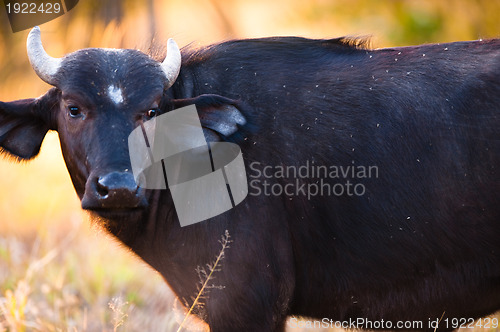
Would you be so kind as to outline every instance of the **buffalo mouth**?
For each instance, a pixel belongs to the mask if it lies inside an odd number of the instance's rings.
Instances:
[[[89,212],[92,217],[96,217],[105,219],[110,220],[122,220],[130,218],[137,217],[143,214],[146,210],[146,206],[142,207],[128,208],[114,208],[112,209],[108,208],[104,208],[84,209]]]

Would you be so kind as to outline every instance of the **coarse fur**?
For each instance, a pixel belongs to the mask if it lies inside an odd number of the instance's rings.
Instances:
[[[82,204],[99,218],[108,230],[160,273],[187,307],[196,295],[199,280],[195,268],[211,263],[219,250],[218,238],[228,230],[233,242],[215,276],[218,287],[211,290],[197,314],[207,322],[212,331],[284,331],[286,317],[293,315],[340,320],[363,318],[373,321],[423,321],[422,330],[434,330],[426,322],[442,318],[439,330],[450,330],[445,318],[481,317],[500,309],[500,180],[496,168],[500,163],[499,117],[500,99],[500,40],[491,40],[371,50],[362,42],[343,39],[323,40],[283,37],[230,41],[195,50],[183,49],[181,73],[173,86],[165,92],[156,61],[137,51],[107,52],[97,49],[80,50],[66,57],[56,85],[45,98],[50,100],[41,111],[23,102],[0,103],[0,146],[9,153],[25,159],[37,154],[45,130],[58,129],[65,161]],[[180,227],[169,190],[139,190],[131,197],[119,192],[120,203],[99,195],[99,182],[111,173],[129,171],[127,138],[130,132],[147,119],[146,112],[152,107],[164,112],[195,103],[208,139],[236,142],[243,152],[251,193],[253,180],[268,180],[283,187],[296,181],[290,178],[264,179],[262,167],[315,165],[332,166],[377,166],[378,176],[370,178],[322,179],[332,186],[343,180],[361,183],[366,189],[363,195],[276,195],[251,195],[227,213],[187,227]],[[104,93],[110,85],[121,88],[125,103],[116,105]],[[238,127],[238,131],[228,137],[217,131],[214,120]],[[81,107],[81,117],[71,118],[66,114],[69,103]],[[234,111],[246,118],[245,126],[234,123]],[[302,185],[317,184],[318,178],[299,178]],[[25,127],[42,129],[22,135],[20,129]],[[26,148],[19,138],[32,140]]]

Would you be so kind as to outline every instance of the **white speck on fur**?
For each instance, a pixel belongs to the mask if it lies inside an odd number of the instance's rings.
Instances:
[[[121,89],[115,86],[109,86],[108,89],[108,95],[111,100],[112,101],[116,104],[120,104],[121,103],[124,101],[123,94]]]
[[[102,50],[109,54],[119,54],[124,52],[124,50],[123,49],[109,48],[102,48]]]

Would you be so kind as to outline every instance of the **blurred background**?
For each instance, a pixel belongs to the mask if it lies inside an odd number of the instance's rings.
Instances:
[[[48,133],[40,155],[32,162],[15,163],[12,159],[0,157],[0,331],[175,331],[184,314],[158,275],[100,231],[80,209],[80,204],[73,189],[62,158],[56,133]],[[153,41],[160,43],[173,36],[180,46],[189,44],[199,46],[234,38],[294,35],[315,38],[325,38],[343,36],[370,36],[374,48],[500,37],[500,0],[414,0],[410,1],[340,0],[172,0],[168,1],[156,0],[135,1],[129,0],[80,0],[79,4],[67,14],[41,26],[44,45],[50,55],[59,57],[68,52],[87,47],[137,48],[147,50]],[[0,101],[7,101],[39,96],[50,88],[37,77],[29,65],[25,47],[28,30],[12,34],[5,10],[0,8]],[[192,330],[202,330],[203,326],[194,322],[187,326]]]

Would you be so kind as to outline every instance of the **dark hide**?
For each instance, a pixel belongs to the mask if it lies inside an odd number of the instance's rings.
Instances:
[[[84,50],[71,54],[57,84],[62,106],[53,110],[51,98],[0,104],[0,147],[22,159],[36,155],[44,134],[50,127],[59,131],[66,162],[78,195],[84,197],[106,173],[130,170],[126,140],[132,129],[147,119],[148,109],[157,108],[161,113],[193,103],[197,105],[207,139],[236,142],[243,151],[251,194],[234,209],[203,222],[180,228],[169,190],[141,191],[148,204],[147,208],[89,208],[109,231],[158,271],[188,307],[197,293],[200,281],[196,269],[214,261],[221,248],[218,241],[227,229],[232,241],[213,280],[214,287],[204,294],[204,305],[194,311],[210,325],[211,331],[283,331],[287,316],[296,315],[345,321],[358,318],[391,321],[423,321],[422,330],[433,330],[427,322],[443,317],[438,330],[450,330],[445,319],[482,317],[500,309],[500,185],[498,170],[500,163],[500,40],[495,40],[373,50],[349,44],[347,40],[311,40],[293,37],[232,41],[197,50],[184,50],[181,73],[173,87],[163,93],[155,62],[138,53],[111,54],[93,50],[85,57]],[[363,184],[365,190],[362,195],[273,195],[256,194],[251,180],[264,180],[263,167],[300,166],[308,164],[322,166],[377,166],[377,175],[367,178],[348,176],[347,180]],[[106,97],[106,87],[111,84],[122,87],[127,99],[123,105],[113,105]],[[82,117],[68,119],[64,97],[70,89],[82,111]],[[277,177],[268,180],[282,186],[295,183],[295,178]],[[40,111],[49,108],[58,126],[50,125]],[[318,177],[298,178],[303,185],[318,183]],[[346,179],[326,178],[325,182],[331,186]]]

